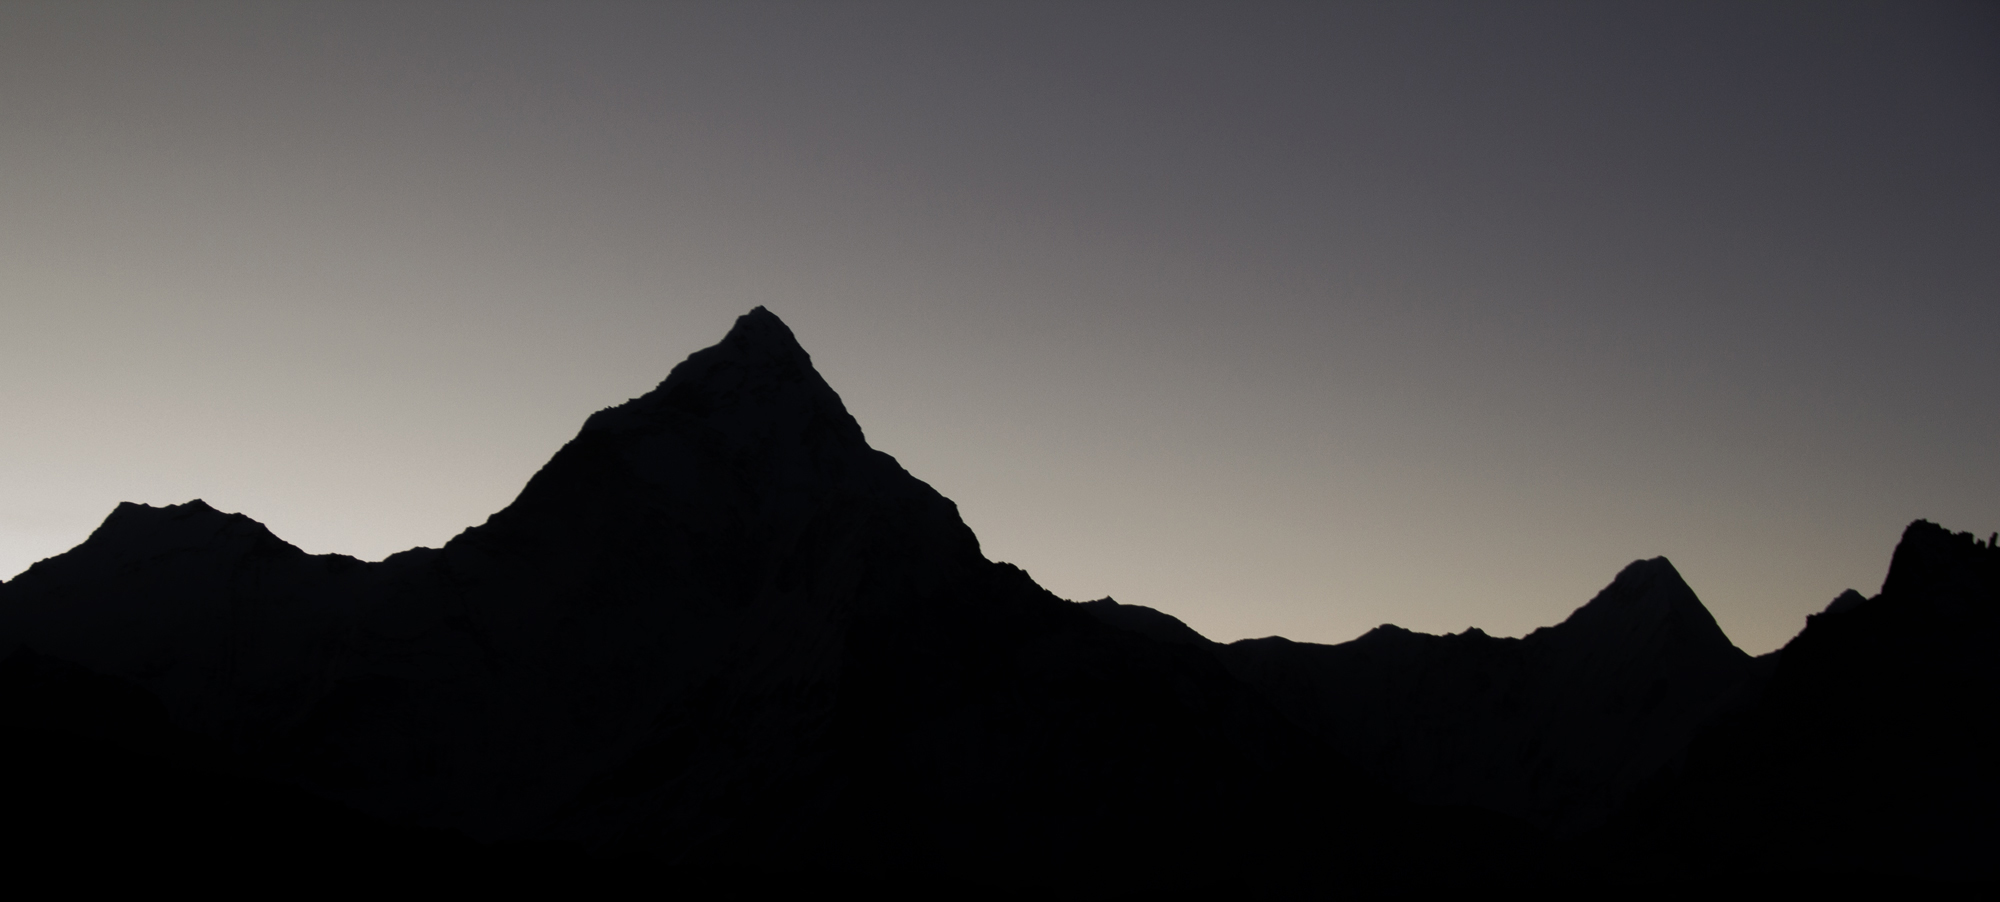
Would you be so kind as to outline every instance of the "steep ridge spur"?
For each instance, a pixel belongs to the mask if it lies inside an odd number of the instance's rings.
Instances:
[[[1079,872],[1166,884],[1226,875],[1343,873],[1348,881],[1399,878],[1415,854],[1448,862],[1429,871],[1471,876],[1511,853],[1476,814],[1417,811],[1399,802],[1233,677],[1211,654],[1107,627],[1007,565],[988,562],[949,502],[871,447],[784,324],[760,308],[742,317],[721,344],[690,356],[652,393],[595,415],[503,511],[439,549],[415,549],[376,563],[305,554],[247,518],[192,503],[161,509],[124,504],[82,545],[0,586],[0,649],[17,723],[49,685],[172,725],[176,767],[303,791],[389,825],[462,834],[484,842],[552,842],[667,867],[861,874],[973,873],[1030,881]],[[123,732],[94,719],[86,739],[117,744]],[[15,725],[37,737],[61,730],[39,721]]]

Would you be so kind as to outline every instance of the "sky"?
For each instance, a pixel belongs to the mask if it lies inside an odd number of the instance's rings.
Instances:
[[[78,544],[119,501],[209,504],[253,517],[305,551],[372,558],[444,541],[503,507],[592,412],[641,394],[758,304],[785,319],[876,446],[955,502],[990,558],[1016,563],[1059,596],[1151,605],[1222,641],[1263,635],[1342,642],[1378,625],[1515,635],[1562,620],[1634,559],[1667,556],[1746,651],[1777,649],[1843,588],[1877,591],[1902,528],[1918,517],[1986,536],[2000,516],[2000,6],[1939,3],[369,3],[13,2],[0,4],[0,578]]]

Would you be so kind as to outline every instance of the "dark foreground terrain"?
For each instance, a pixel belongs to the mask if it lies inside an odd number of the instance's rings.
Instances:
[[[1502,886],[1671,891],[1715,884],[1976,886],[1995,879],[1995,612],[2000,610],[2000,550],[1922,521],[1907,529],[1878,596],[1842,595],[1780,652],[1754,659],[1735,649],[1666,559],[1636,562],[1568,620],[1520,639],[1418,635],[1388,625],[1341,646],[1268,639],[1217,645],[1150,608],[1057,599],[1012,565],[987,561],[951,503],[872,448],[783,323],[760,307],[644,397],[595,414],[507,508],[438,549],[413,549],[378,563],[302,553],[250,519],[195,502],[164,508],[122,504],[86,542],[0,586],[0,720],[10,869],[88,882],[173,879],[251,887],[410,884],[697,894],[790,884],[955,892],[1017,888],[1099,895],[1249,890],[1311,896]]]

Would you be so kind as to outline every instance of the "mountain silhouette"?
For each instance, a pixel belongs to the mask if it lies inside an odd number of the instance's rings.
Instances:
[[[1993,881],[2000,876],[1993,853],[2000,840],[2000,779],[1992,768],[2000,753],[1991,717],[2000,699],[2000,661],[1993,653],[2000,635],[2000,547],[1918,520],[1904,531],[1880,594],[1865,600],[1851,591],[1836,599],[1776,655],[1776,668],[1752,705],[1728,718],[1693,744],[1686,769],[1664,780],[1622,817],[1613,846],[1622,854],[1643,855],[1645,868],[1673,870],[1689,880],[1810,874],[1910,877],[1942,882]]]
[[[1083,893],[1379,890],[1576,880],[1630,884],[1662,869],[1700,880],[1738,872],[1730,842],[1683,843],[1745,781],[1769,781],[1758,823],[1796,824],[1815,811],[1768,771],[1801,744],[1854,726],[1827,720],[1838,699],[1860,696],[1917,751],[1963,737],[1913,720],[1897,700],[1928,685],[1882,667],[1970,680],[1940,696],[1968,722],[1992,700],[1990,665],[1972,657],[1992,635],[1992,579],[1913,525],[1881,597],[1839,600],[1780,655],[1754,660],[1735,649],[1665,559],[1637,562],[1563,623],[1518,639],[1420,635],[1388,626],[1334,647],[1267,639],[1218,646],[1160,611],[1103,600],[1076,605],[1053,596],[1012,565],[989,561],[949,501],[874,448],[782,321],[759,307],[643,396],[594,414],[506,508],[437,549],[416,548],[375,563],[300,551],[253,520],[194,501],[162,508],[121,504],[84,543],[0,585],[0,728],[11,758],[12,818],[35,826],[19,856],[57,870],[109,858],[158,868],[238,868],[248,858],[353,880],[414,868],[496,886],[616,879],[921,886],[934,879]],[[1912,843],[1948,840],[1931,859],[1889,854],[1881,874],[1980,880],[1958,832],[1980,790],[1911,810],[1939,828],[1840,823]],[[1976,743],[1954,748],[1949,779],[1978,782]],[[1877,759],[1833,756],[1824,765],[1866,784]],[[1587,869],[1566,863],[1577,844],[1610,843]],[[1779,870],[1833,873],[1826,860],[1792,855]]]
[[[1435,828],[1281,714],[1209,655],[1116,630],[1041,589],[1017,568],[987,561],[951,503],[873,448],[781,321],[760,307],[644,396],[592,416],[507,508],[438,549],[414,549],[378,563],[304,554],[250,519],[196,502],[164,508],[122,504],[85,543],[0,587],[0,657],[12,656],[30,692],[51,661],[143,691],[209,770],[295,788],[384,822],[461,834],[481,842],[550,842],[665,866],[871,875],[977,871],[1012,877],[1106,871],[1182,880],[1300,860],[1380,871],[1383,856]]]
[[[1569,833],[1603,824],[1631,791],[1674,761],[1700,729],[1754,678],[1759,665],[1729,641],[1668,560],[1660,558],[1631,564],[1603,591],[1563,622],[1520,639],[1492,637],[1476,629],[1440,637],[1384,625],[1349,643],[1329,646],[1296,643],[1280,638],[1240,641],[1221,650],[1236,673],[1265,691],[1293,718],[1418,802],[1480,805]]]

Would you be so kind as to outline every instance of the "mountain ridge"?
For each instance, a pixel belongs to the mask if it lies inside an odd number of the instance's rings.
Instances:
[[[97,748],[72,768],[58,750],[43,757],[78,786],[170,746],[175,767],[231,786],[203,816],[226,820],[280,791],[292,831],[349,822],[329,850],[380,839],[463,858],[467,849],[516,849],[529,861],[617,860],[634,867],[858,876],[1003,874],[1028,886],[1088,873],[1085,885],[1129,891],[1261,881],[1298,890],[1336,873],[1361,886],[1534,883],[1567,873],[1555,852],[1581,837],[1618,836],[1686,863],[1715,853],[1660,837],[1665,824],[1698,830],[1701,806],[1773,746],[1833,729],[1808,715],[1857,672],[1842,649],[1899,635],[1928,648],[1921,608],[1967,629],[1942,647],[1962,657],[1992,628],[1979,612],[1990,579],[1914,523],[1876,600],[1835,599],[1782,654],[1753,659],[1735,648],[1668,560],[1636,561],[1562,622],[1518,638],[1425,635],[1386,625],[1338,646],[1263,639],[1217,645],[1165,613],[1112,601],[1064,602],[1012,565],[987,560],[952,503],[874,447],[782,320],[759,307],[637,399],[594,413],[508,505],[438,548],[414,548],[375,562],[302,552],[253,520],[197,501],[161,508],[122,503],[84,543],[0,585],[0,723],[30,749]],[[118,782],[134,811],[209,803]],[[1879,639],[1820,639],[1878,619]],[[62,818],[60,792],[43,797],[47,818]],[[1838,868],[1806,856],[1785,867]],[[1626,848],[1604,860],[1648,861]]]
[[[0,590],[0,649],[72,660],[160,697],[177,727],[221,743],[214,766],[303,789],[385,821],[458,831],[482,842],[556,841],[673,867],[764,862],[868,874],[1034,860],[1033,874],[1128,858],[1169,875],[1207,867],[1189,843],[1219,844],[1231,862],[1264,861],[1301,841],[1279,829],[1300,799],[1344,799],[1357,824],[1311,831],[1358,864],[1383,844],[1374,834],[1429,830],[1206,657],[1113,632],[1010,566],[987,561],[951,503],[872,447],[777,317],[759,309],[741,318],[723,343],[688,357],[653,392],[593,416],[506,508],[437,549],[412,550],[377,563],[305,555],[246,518],[194,505],[122,509],[95,538]],[[1224,836],[1206,824],[1266,824]]]
[[[1605,822],[1629,793],[1672,762],[1753,670],[1750,658],[1732,645],[1668,561],[1658,558],[1629,564],[1602,592],[1559,624],[1517,639],[1490,636],[1477,629],[1438,637],[1385,624],[1348,643],[1318,645],[1279,639],[1243,640],[1223,648],[1235,673],[1273,696],[1294,719],[1422,803],[1480,805],[1564,832],[1587,830]]]

